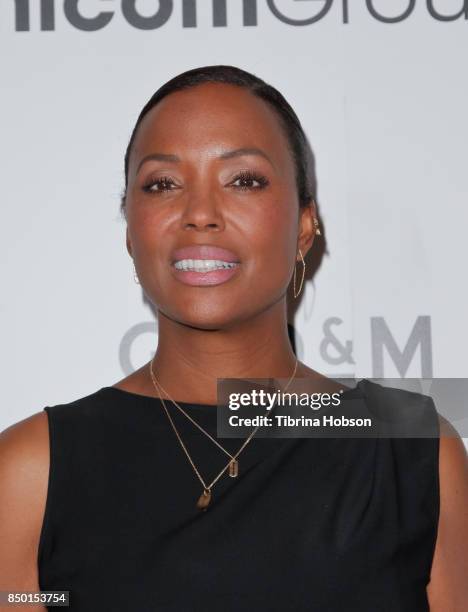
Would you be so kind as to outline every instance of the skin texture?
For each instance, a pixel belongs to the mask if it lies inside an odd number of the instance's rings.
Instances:
[[[304,257],[314,242],[314,205],[299,210],[295,180],[295,170],[284,131],[274,111],[265,103],[244,90],[230,85],[206,84],[172,94],[152,109],[140,125],[131,155],[126,203],[127,224],[126,247],[133,259],[145,294],[158,310],[158,343],[155,360],[155,375],[175,400],[216,404],[216,382],[219,377],[289,378],[296,360],[287,334],[286,295],[300,247]],[[0,434],[0,590],[38,590],[37,549],[46,501],[49,464],[48,418],[43,410],[15,424]],[[468,542],[466,510],[468,506],[467,454],[459,437],[448,427],[440,443],[440,479],[441,509],[431,582],[428,591],[432,612],[461,612],[468,609],[468,596],[465,582]],[[213,244],[235,251],[242,262],[238,275],[216,287],[188,287],[174,278],[169,262],[173,249],[194,244]],[[146,365],[114,385],[129,392],[157,396]],[[239,172],[248,170],[268,179],[264,190],[247,181],[248,189],[240,189]],[[323,376],[299,362],[297,376],[312,379],[319,385],[329,384]],[[223,159],[219,156],[228,151],[253,147],[262,150],[271,161],[260,155],[244,155]],[[175,155],[180,161],[149,160],[140,165],[144,158],[155,153]],[[151,193],[142,189],[152,180]],[[26,606],[28,611],[46,608]]]

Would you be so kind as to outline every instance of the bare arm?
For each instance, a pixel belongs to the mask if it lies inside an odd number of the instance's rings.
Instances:
[[[446,420],[440,417],[441,431],[439,465],[440,491],[440,514],[436,544],[431,573],[431,579],[427,589],[429,603],[431,612],[465,612],[468,608],[468,458],[463,442],[454,429]]]
[[[16,423],[0,433],[0,591],[39,591],[37,559],[38,546],[46,502],[49,467],[49,438],[47,416],[44,410]],[[31,612],[45,612],[46,607],[29,605],[21,606],[15,605],[14,610],[27,610]],[[0,610],[13,610],[11,606],[0,605]]]

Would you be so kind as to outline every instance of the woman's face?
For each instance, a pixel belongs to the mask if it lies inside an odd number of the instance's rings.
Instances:
[[[312,232],[311,211],[306,208],[300,215],[293,159],[280,120],[269,105],[239,86],[209,83],[171,94],[158,103],[143,119],[137,131],[130,158],[126,201],[127,217],[127,245],[146,295],[168,318],[202,329],[226,328],[261,313],[283,298],[289,284],[299,246],[304,254],[310,248]],[[230,259],[206,250],[192,253],[193,257],[174,252],[182,247],[212,246],[227,249],[238,263],[233,269],[204,274],[176,269],[174,259]],[[305,236],[297,241],[302,227]]]

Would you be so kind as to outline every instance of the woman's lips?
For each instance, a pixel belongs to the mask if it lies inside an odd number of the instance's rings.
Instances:
[[[192,286],[210,286],[222,284],[237,274],[240,264],[239,257],[233,251],[213,245],[206,244],[202,245],[196,245],[192,244],[179,248],[172,252],[171,257],[171,266],[174,276],[183,283]],[[216,269],[206,272],[200,272],[193,270],[178,269],[173,265],[178,261],[184,260],[216,260],[234,264],[234,267]]]
[[[174,265],[171,266],[174,276],[183,283],[192,286],[211,286],[221,284],[225,282],[238,273],[241,264],[237,262],[233,268],[218,269],[207,272],[198,272],[191,270],[180,270],[174,267]]]
[[[171,264],[184,259],[203,260],[219,260],[229,262],[239,262],[240,260],[236,253],[224,248],[213,245],[206,245],[190,245],[174,250],[171,255]]]

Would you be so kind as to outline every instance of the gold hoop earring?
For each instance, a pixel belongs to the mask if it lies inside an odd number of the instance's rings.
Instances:
[[[134,281],[136,284],[140,284],[140,282],[136,271],[135,264],[134,266],[134,271],[133,275],[134,277]]]
[[[305,270],[306,266],[301,250],[299,248],[299,252],[302,262],[303,266],[302,271],[302,275],[299,289],[296,294],[296,266],[297,260],[295,263],[294,267],[293,286],[293,290],[294,298],[298,297],[302,289],[305,274]]]

